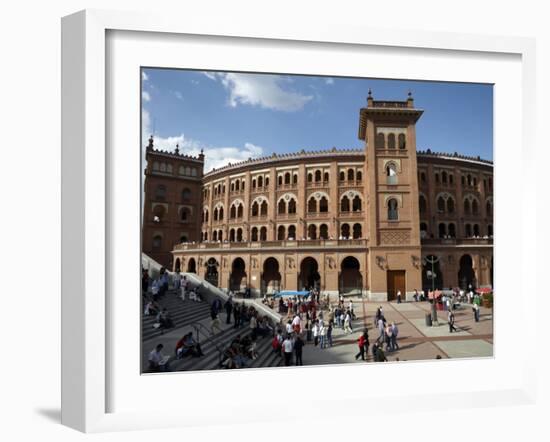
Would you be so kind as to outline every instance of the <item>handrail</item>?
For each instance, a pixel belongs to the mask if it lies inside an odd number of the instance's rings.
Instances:
[[[205,340],[213,343],[218,352],[219,357],[219,361],[221,364],[222,360],[223,352],[224,352],[223,347],[221,349],[219,342],[212,336],[208,334],[203,331],[203,335],[205,336]],[[197,336],[197,343],[201,344],[200,343],[200,332],[204,329],[208,330],[207,327],[202,324],[198,322],[195,322],[189,325],[195,329]]]

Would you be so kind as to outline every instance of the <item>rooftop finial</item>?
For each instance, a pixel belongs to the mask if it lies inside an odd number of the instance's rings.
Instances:
[[[371,97],[372,95],[372,91],[370,87],[368,90],[368,96]]]
[[[153,149],[153,135],[150,135],[148,142],[148,144],[147,148],[151,150]]]
[[[408,91],[408,97],[411,98],[412,98],[412,92],[410,88]]]
[[[176,144],[175,154],[179,155],[179,144]]]

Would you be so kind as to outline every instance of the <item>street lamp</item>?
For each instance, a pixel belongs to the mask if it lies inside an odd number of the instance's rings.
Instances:
[[[437,276],[435,272],[434,265],[438,262],[440,258],[432,255],[433,256],[424,258],[424,263],[431,264],[431,271],[427,271],[427,277],[432,280],[432,294],[433,294],[431,311],[432,317],[432,326],[439,325],[438,323],[436,307],[435,288],[435,280]]]

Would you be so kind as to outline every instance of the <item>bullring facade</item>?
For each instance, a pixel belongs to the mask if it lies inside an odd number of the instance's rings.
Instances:
[[[369,92],[367,107],[360,109],[359,137],[364,143],[364,149],[333,149],[322,151],[303,151],[249,160],[214,170],[202,176],[202,169],[193,177],[172,177],[172,204],[165,202],[164,220],[155,215],[155,194],[157,185],[166,186],[166,175],[160,185],[152,166],[160,154],[173,160],[172,170],[178,169],[180,162],[203,161],[203,157],[195,158],[148,149],[145,189],[143,251],[160,260],[160,245],[166,237],[161,263],[175,270],[194,272],[221,288],[239,291],[249,286],[256,295],[283,289],[290,290],[317,287],[324,293],[360,293],[374,300],[393,299],[398,290],[410,298],[415,290],[432,287],[487,286],[492,285],[493,227],[493,167],[491,162],[459,155],[416,151],[416,123],[423,111],[415,108],[411,95],[406,101],[376,101]],[[434,282],[428,277],[426,257],[436,257]],[[184,191],[198,182],[198,194],[187,198],[188,205],[183,204]],[[185,226],[189,233],[176,239]],[[169,249],[173,258],[165,258]]]

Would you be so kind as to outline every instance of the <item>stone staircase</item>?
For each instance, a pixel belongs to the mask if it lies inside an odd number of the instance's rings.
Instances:
[[[176,329],[184,326],[210,317],[210,305],[206,302],[196,302],[187,299],[184,301],[176,295],[176,291],[168,291],[158,303],[161,308],[166,308],[170,314],[174,323]],[[142,342],[145,342],[162,334],[162,330],[153,328],[156,316],[145,316],[142,309]],[[164,332],[171,331],[166,329]]]

